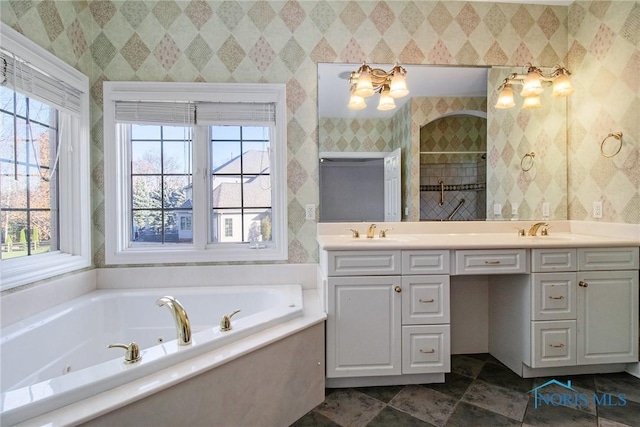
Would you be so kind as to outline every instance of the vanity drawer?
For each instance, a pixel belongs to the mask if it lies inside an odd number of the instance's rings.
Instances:
[[[527,253],[527,249],[506,249],[504,250],[459,250],[455,251],[456,274],[460,275],[481,274],[510,274],[527,273],[529,269]]]
[[[577,358],[576,341],[576,320],[569,320],[567,321],[554,321],[532,322],[532,350],[531,367],[535,368],[544,367],[552,367],[576,365]]]
[[[450,322],[449,300],[450,296],[450,280],[448,275],[426,275],[422,276],[406,276],[402,277],[402,324],[442,324]]]
[[[402,272],[404,275],[411,274],[449,274],[451,269],[450,251],[446,250],[406,250],[402,252]]]
[[[381,275],[401,275],[401,252],[399,251],[332,251],[328,252],[328,276],[358,276]]]
[[[429,373],[439,373],[450,372],[451,368],[450,359],[450,325],[431,325],[427,326],[402,326],[402,374]]]
[[[539,273],[537,274],[532,274],[532,320],[567,320],[576,319],[576,273]]]
[[[578,267],[579,271],[610,270],[637,270],[639,267],[639,247],[622,247],[618,248],[578,248]]]
[[[577,250],[575,249],[532,249],[532,272],[572,271],[577,271]]]

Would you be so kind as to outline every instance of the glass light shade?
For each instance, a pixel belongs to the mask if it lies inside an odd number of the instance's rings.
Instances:
[[[543,90],[540,74],[534,71],[530,71],[527,75],[524,80],[523,84],[523,88],[521,92],[521,96],[526,97],[533,95],[538,95],[542,93],[544,89]]]
[[[553,85],[553,91],[551,96],[555,98],[567,96],[574,92],[574,90],[570,82],[568,75],[564,74],[561,74],[555,78]]]
[[[389,95],[390,89],[389,91],[389,86],[385,85],[381,93],[380,94],[380,98],[379,103],[377,109],[383,111],[394,109],[396,106],[393,98]]]
[[[366,104],[363,98],[354,94],[351,94],[350,99],[348,104],[348,108],[354,110],[360,110],[366,108]]]
[[[495,105],[495,108],[502,109],[510,108],[515,106],[513,91],[510,86],[505,86],[502,90],[499,95],[498,99]]]
[[[407,89],[405,77],[402,73],[398,72],[393,74],[390,85],[390,90],[389,95],[393,98],[400,98],[405,96],[409,94],[409,90]]]
[[[531,95],[524,98],[523,109],[534,109],[539,108],[543,105],[541,103],[540,96],[538,95]]]
[[[354,94],[361,97],[368,97],[373,95],[374,93],[372,82],[371,74],[367,71],[360,73],[355,89]]]

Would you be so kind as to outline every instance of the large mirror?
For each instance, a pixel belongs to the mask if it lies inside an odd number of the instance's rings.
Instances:
[[[483,67],[404,65],[409,96],[395,100],[396,108],[386,111],[377,110],[378,94],[366,99],[367,108],[359,110],[349,109],[349,76],[360,64],[318,64],[320,211],[320,221],[383,221],[388,202],[384,195],[384,156],[399,149],[401,168],[401,200],[399,208],[404,221],[544,219],[567,219],[566,118],[566,99],[551,99],[550,89],[541,95],[542,108],[522,110],[522,99],[516,94],[516,106],[509,109],[494,109],[501,82],[512,73],[522,73],[522,67]],[[368,64],[373,68],[391,70],[394,64]]]

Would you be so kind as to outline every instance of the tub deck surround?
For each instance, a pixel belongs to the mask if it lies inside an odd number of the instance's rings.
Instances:
[[[391,229],[385,238],[381,238],[377,232],[372,240],[363,236],[370,223],[318,223],[318,241],[320,250],[328,250],[439,249],[544,248],[587,247],[617,247],[640,246],[640,226],[631,225],[566,221],[549,221],[549,236],[518,236],[517,229],[525,229],[525,234],[536,221],[490,221],[484,222],[471,221],[454,223],[446,222],[421,222],[377,223],[377,229]],[[348,228],[360,230],[360,238],[354,238]]]
[[[28,425],[48,424],[53,425],[77,424],[185,380],[322,321],[326,316],[319,308],[317,292],[312,290],[303,291],[299,285],[264,287],[247,286],[213,287],[218,292],[212,294],[211,287],[130,291],[99,290],[4,328],[2,332],[2,365],[3,383],[2,398],[2,424],[12,425],[37,416],[39,421],[29,420]],[[185,347],[177,346],[175,326],[169,313],[154,305],[155,298],[171,294],[181,301],[187,310],[193,329],[193,345]],[[108,343],[138,341],[142,352],[142,361],[131,365],[125,365],[120,351],[106,348]],[[51,351],[58,349],[60,354],[52,355],[48,351],[42,367],[26,366],[24,348],[40,348],[47,336],[57,341],[46,345]],[[218,330],[221,316],[237,309],[244,310],[233,318],[233,330],[224,333]],[[7,351],[12,344],[18,344],[22,351],[13,356]],[[207,292],[214,300],[222,301],[222,306],[215,307],[206,301]],[[128,296],[111,305],[104,302],[120,295]],[[30,333],[36,342],[30,345],[22,341]],[[246,297],[252,293],[258,298],[252,302]],[[82,339],[82,329],[90,334]],[[65,325],[55,322],[64,322],[65,318],[71,322]],[[59,376],[69,368],[69,374]],[[50,326],[56,331],[45,331]],[[38,359],[35,351],[31,358]],[[165,341],[158,346],[158,339]],[[83,355],[90,360],[82,361]],[[114,394],[109,389],[120,391]]]

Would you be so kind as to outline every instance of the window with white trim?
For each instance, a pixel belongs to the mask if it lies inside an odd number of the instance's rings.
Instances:
[[[106,238],[105,244],[107,264],[273,260],[287,260],[286,183],[286,119],[285,86],[281,84],[202,83],[104,82],[104,115]]]
[[[0,167],[1,182],[0,193],[1,289],[6,289],[83,268],[91,265],[89,178],[89,137],[88,78],[20,34],[1,23],[0,30]]]

